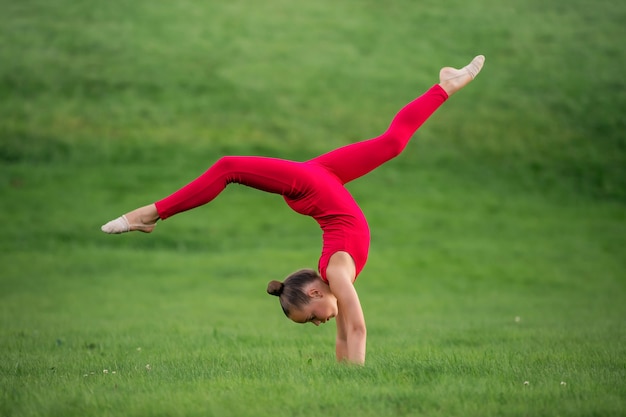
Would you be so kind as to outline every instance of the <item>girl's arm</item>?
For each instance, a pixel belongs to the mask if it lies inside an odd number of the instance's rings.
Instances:
[[[346,326],[343,320],[344,315],[339,312],[336,318],[337,335],[336,340],[336,357],[338,362],[347,361],[348,357],[347,336],[346,330]]]
[[[338,300],[337,331],[337,341],[336,346],[337,360],[358,364],[363,364],[365,360],[366,346],[366,329],[364,317],[358,295],[353,284],[356,273],[354,262],[351,256],[345,252],[337,252],[331,257],[326,271],[326,275],[332,292]]]

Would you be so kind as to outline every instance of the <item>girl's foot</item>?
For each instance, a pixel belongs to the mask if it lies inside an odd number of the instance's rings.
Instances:
[[[107,223],[101,227],[102,231],[109,234],[118,234],[133,231],[139,231],[150,234],[156,225],[156,222],[159,218],[158,213],[154,204],[152,204],[132,211]]]
[[[478,55],[466,66],[461,69],[457,69],[449,67],[445,67],[440,70],[440,81],[439,85],[444,89],[449,96],[456,92],[472,81],[481,70],[483,66],[485,59],[484,55]]]

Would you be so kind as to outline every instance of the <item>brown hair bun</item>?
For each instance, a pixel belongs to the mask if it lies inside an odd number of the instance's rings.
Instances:
[[[283,293],[284,287],[284,283],[279,281],[273,280],[268,283],[267,289],[267,293],[271,295],[278,296],[278,297]]]

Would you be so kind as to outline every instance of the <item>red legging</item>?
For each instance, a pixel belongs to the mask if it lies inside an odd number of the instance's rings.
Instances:
[[[303,163],[273,158],[249,156],[228,156],[220,159],[199,177],[165,199],[155,202],[161,220],[176,214],[206,204],[219,195],[229,183],[238,183],[264,191],[283,195],[289,197],[301,191],[294,184],[302,173]],[[345,184],[366,174],[401,153],[415,132],[448,97],[446,93],[439,85],[435,85],[422,95],[402,108],[394,118],[388,130],[378,137],[341,147],[304,163],[315,163],[324,167],[331,172]]]

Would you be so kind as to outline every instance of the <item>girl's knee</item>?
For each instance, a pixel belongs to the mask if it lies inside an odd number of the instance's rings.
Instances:
[[[390,159],[395,157],[401,154],[405,148],[410,138],[406,139],[401,135],[396,134],[392,134],[387,136],[385,142],[385,147],[387,151],[390,155]]]

